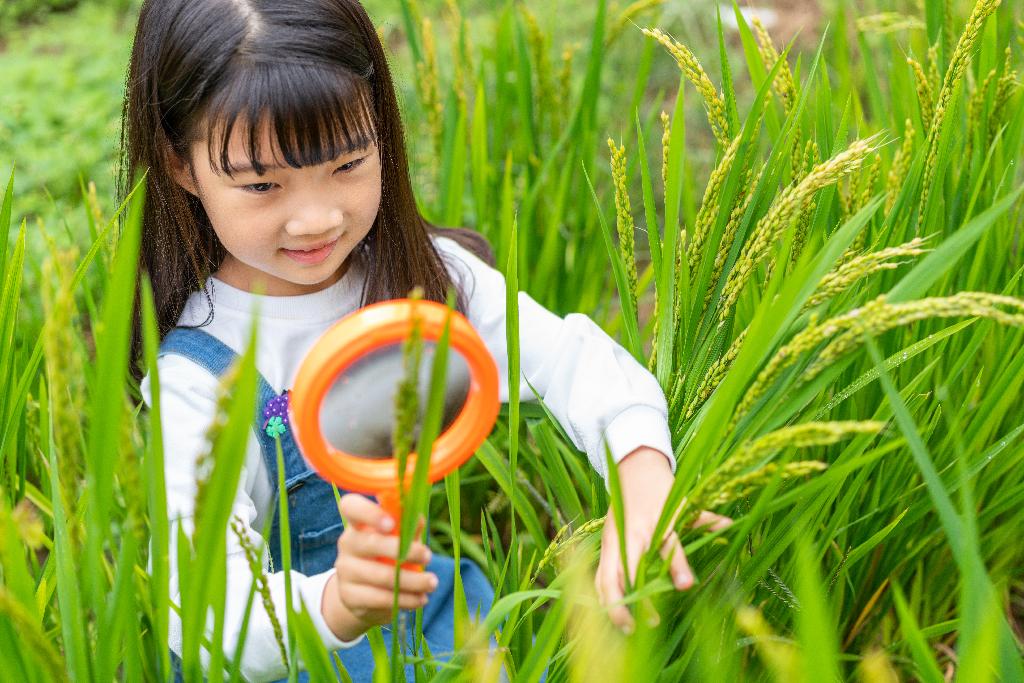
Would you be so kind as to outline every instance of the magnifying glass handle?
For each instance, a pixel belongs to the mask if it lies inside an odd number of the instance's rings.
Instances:
[[[377,495],[378,502],[391,518],[395,521],[395,525],[389,535],[400,536],[400,531],[402,512],[398,496],[394,494],[386,494],[382,493]],[[424,571],[423,565],[410,562],[402,563],[402,569],[414,571]],[[380,557],[377,561],[387,564],[394,565],[396,561],[391,558]]]

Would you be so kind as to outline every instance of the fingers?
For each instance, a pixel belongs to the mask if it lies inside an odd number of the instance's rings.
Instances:
[[[385,558],[397,560],[400,548],[400,540],[398,536],[379,533],[358,528],[348,527],[338,539],[338,552],[339,556],[349,555],[362,558],[373,559]],[[429,563],[432,555],[426,545],[418,541],[413,541],[410,545],[407,553],[401,560],[422,565]]]
[[[377,561],[351,556],[339,556],[335,566],[341,581],[369,585],[392,591],[395,584],[395,566]],[[438,577],[430,572],[401,569],[398,576],[398,591],[406,593],[424,594],[433,592],[438,586]]]
[[[628,606],[621,604],[624,596],[624,589],[623,570],[619,555],[618,537],[612,519],[607,519],[602,541],[600,561],[595,579],[595,586],[601,603],[607,607],[610,620],[624,632],[628,634],[633,632],[635,626],[633,617]]]
[[[395,528],[396,522],[380,505],[359,494],[346,494],[340,498],[339,511],[348,523],[358,526],[367,526],[384,533],[390,533]]]
[[[341,599],[352,612],[358,614],[370,611],[379,612],[388,612],[393,608],[394,594],[392,590],[366,584],[343,581],[338,585],[338,593]],[[424,606],[427,602],[428,596],[423,593],[407,593],[403,592],[398,594],[398,608],[405,610],[414,610]]]
[[[670,533],[666,538],[661,548],[661,555],[669,562],[671,574],[674,586],[679,590],[687,590],[694,584],[695,578],[678,537],[675,533]]]
[[[707,526],[709,530],[714,532],[726,529],[734,523],[731,518],[715,514],[708,511],[702,511],[693,525],[693,529]]]

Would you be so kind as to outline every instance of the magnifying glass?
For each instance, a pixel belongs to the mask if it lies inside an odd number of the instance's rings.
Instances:
[[[394,456],[395,395],[406,374],[402,345],[417,322],[424,342],[418,383],[420,412],[413,441],[418,435],[426,405],[435,350],[447,321],[449,325],[449,346],[442,429],[429,454],[428,480],[435,483],[465,462],[488,437],[499,411],[497,366],[481,338],[462,315],[434,301],[403,299],[372,304],[345,317],[324,333],[305,357],[299,369],[289,399],[290,418],[297,444],[310,465],[325,479],[348,491],[372,495],[395,520],[397,535],[401,516],[400,487],[409,488],[420,453],[409,453],[402,483]]]

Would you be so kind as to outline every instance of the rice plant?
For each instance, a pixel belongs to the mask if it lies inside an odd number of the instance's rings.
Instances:
[[[677,593],[658,554],[645,557],[627,600],[638,620],[635,634],[619,634],[604,617],[591,582],[604,514],[622,505],[540,404],[514,394],[491,436],[465,468],[429,490],[430,544],[440,551],[477,560],[496,587],[496,604],[481,622],[460,613],[456,652],[446,666],[415,653],[385,654],[381,632],[370,633],[386,678],[412,660],[425,680],[510,680],[1024,680],[1024,408],[1024,291],[1022,283],[1024,112],[1019,75],[1024,38],[1019,4],[995,1],[891,3],[893,11],[856,17],[840,7],[812,52],[777,43],[769,29],[738,11],[713,18],[718,46],[690,46],[661,22],[663,3],[595,4],[588,45],[575,50],[522,3],[502,3],[480,21],[451,1],[440,14],[403,0],[400,12],[416,89],[406,108],[411,130],[421,134],[422,205],[434,221],[473,226],[489,237],[508,280],[510,369],[518,375],[515,292],[523,288],[554,310],[589,312],[657,377],[667,396],[678,470],[661,527],[677,526],[699,581],[692,591]],[[158,400],[148,413],[136,409],[137,391],[126,371],[141,195],[112,210],[84,189],[85,211],[66,220],[94,237],[82,255],[49,242],[41,255],[26,249],[27,223],[0,250],[0,500],[0,661],[9,680],[167,680],[168,609],[182,615],[186,679],[199,680],[205,667],[239,681],[238,659],[222,651],[225,538],[252,406],[255,358],[249,352],[227,377],[202,471],[195,534],[169,545]],[[301,606],[285,605],[274,642],[294,678],[301,662],[315,680],[336,680],[335,665]],[[157,337],[150,291],[143,281],[146,368],[155,372]],[[698,510],[708,507],[737,521],[725,531],[690,530]],[[629,80],[615,79],[605,69],[615,52],[639,56]],[[0,228],[11,234],[16,175],[11,177],[0,212]],[[171,561],[179,567],[182,599],[172,605],[165,582]],[[40,291],[26,287],[22,274],[37,259]],[[264,549],[249,547],[246,555],[257,574]],[[408,494],[420,502],[428,493],[422,481]],[[267,600],[257,580],[248,600]],[[44,317],[22,315],[24,298]]]

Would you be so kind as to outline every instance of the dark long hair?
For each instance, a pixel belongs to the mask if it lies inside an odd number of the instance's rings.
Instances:
[[[121,137],[121,158],[118,191],[122,200],[131,189],[131,181],[147,168],[140,267],[152,282],[161,339],[176,323],[187,300],[220,265],[226,253],[199,200],[179,186],[171,173],[173,154],[187,160],[191,145],[207,131],[208,152],[212,163],[230,174],[226,152],[232,128],[240,118],[248,128],[248,159],[259,172],[259,129],[269,125],[286,163],[296,168],[325,162],[374,138],[378,143],[382,169],[382,197],[376,221],[361,245],[349,257],[360,259],[368,272],[362,295],[362,304],[406,296],[416,285],[423,288],[425,298],[443,302],[452,281],[428,235],[447,234],[489,262],[494,261],[485,238],[471,231],[442,229],[428,223],[417,210],[410,178],[402,123],[388,63],[374,26],[357,0],[146,0],[141,8],[127,78]],[[140,357],[141,337],[137,304],[133,333],[133,359]],[[464,293],[459,293],[458,308],[465,312]]]

